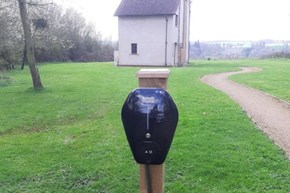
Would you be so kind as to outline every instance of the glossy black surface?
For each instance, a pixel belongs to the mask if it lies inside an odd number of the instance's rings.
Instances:
[[[176,106],[170,95],[164,90],[160,88],[141,88],[134,90],[130,93],[123,106],[121,115],[127,138],[134,157],[137,162],[141,164],[162,164],[165,160],[174,136],[175,131],[178,121],[178,111]]]

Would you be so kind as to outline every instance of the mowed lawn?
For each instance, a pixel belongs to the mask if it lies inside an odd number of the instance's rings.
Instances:
[[[68,63],[66,64],[44,64],[39,67],[40,72],[45,89],[36,92],[30,88],[32,84],[28,70],[10,72],[0,79],[0,192],[61,192],[128,193],[138,192],[138,176],[139,168],[133,159],[123,129],[120,117],[120,111],[124,101],[130,91],[138,86],[135,74],[141,68],[127,67],[117,67],[109,63]],[[232,101],[224,94],[200,82],[199,78],[203,75],[211,73],[235,70],[240,66],[255,66],[262,67],[265,71],[255,74],[249,74],[239,75],[232,78],[290,101],[289,79],[290,75],[290,60],[233,60],[231,61],[194,61],[188,67],[178,68],[171,68],[168,89],[179,109],[180,119],[173,143],[165,163],[166,167],[165,193],[179,193],[210,192],[214,193],[237,192],[243,193],[264,192],[290,192],[290,163],[282,151],[271,142],[250,120],[237,104]]]

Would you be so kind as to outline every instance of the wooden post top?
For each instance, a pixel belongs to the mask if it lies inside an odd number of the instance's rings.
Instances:
[[[138,71],[136,75],[139,80],[139,87],[154,87],[166,89],[167,87],[167,82],[170,72],[170,70],[166,69],[142,69]]]
[[[137,72],[137,78],[168,78],[169,74],[170,74],[170,70],[168,69],[142,69]]]

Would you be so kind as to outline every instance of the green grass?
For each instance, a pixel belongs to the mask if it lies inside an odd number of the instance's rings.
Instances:
[[[138,165],[134,162],[125,136],[120,118],[120,110],[129,92],[138,86],[135,74],[139,68],[118,68],[109,63],[82,63],[78,64],[49,64],[40,66],[40,71],[45,89],[40,91],[30,90],[31,82],[28,70],[8,72],[10,83],[0,87],[0,192],[78,192],[119,193],[138,192]],[[289,60],[240,60],[238,61],[195,61],[190,66],[182,68],[172,68],[168,86],[168,90],[174,99],[179,109],[180,118],[174,141],[166,161],[166,179],[165,192],[172,193],[213,192],[211,193],[238,192],[290,192],[290,164],[282,151],[278,148],[260,131],[255,127],[237,105],[224,94],[200,82],[198,78],[205,74],[233,70],[238,70],[237,66],[259,66],[265,68],[264,75],[245,75],[246,79],[241,75],[232,78],[250,85],[270,91],[274,94],[288,100],[285,88],[279,81],[284,81],[290,71],[287,67]],[[280,72],[276,66],[283,67]],[[269,74],[273,75],[269,80]]]
[[[10,78],[0,71],[0,87],[8,86],[11,82]]]
[[[284,100],[290,102],[290,60],[286,59],[282,59],[280,60],[265,60],[255,61],[254,65],[263,69],[263,71],[259,73],[248,74],[246,75],[241,75],[234,77],[234,80],[248,85],[252,87],[254,87],[260,90],[267,92]]]

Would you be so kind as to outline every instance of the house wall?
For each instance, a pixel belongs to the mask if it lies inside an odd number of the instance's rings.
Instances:
[[[189,62],[189,40],[190,30],[189,32],[190,26],[190,0],[182,0],[181,2],[180,0],[180,5],[177,14],[180,17],[179,22],[178,41],[178,46],[177,50],[178,54],[178,65],[183,66],[181,65],[188,64]]]
[[[175,42],[177,42],[177,37],[178,29],[175,25],[175,20],[174,16],[145,16],[141,17],[119,17],[119,65],[139,65],[162,66],[174,66],[175,46]],[[131,43],[137,43],[137,54],[131,54]],[[166,38],[167,40],[167,47],[166,44]]]
[[[183,9],[183,27],[182,25],[183,31],[183,46],[181,52],[181,63],[184,64],[188,64],[189,62],[189,50],[190,32],[190,17],[191,13],[190,7],[191,1],[189,0],[184,0],[183,3],[184,8]]]

